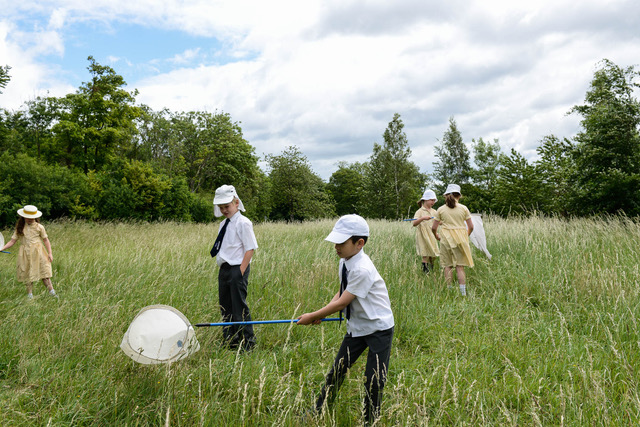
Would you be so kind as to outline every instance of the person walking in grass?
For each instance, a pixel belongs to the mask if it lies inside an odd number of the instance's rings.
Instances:
[[[223,215],[226,219],[220,224],[219,232],[211,252],[211,257],[217,257],[216,261],[219,266],[218,283],[220,311],[224,322],[232,322],[251,321],[250,311],[246,301],[251,261],[254,253],[258,246],[251,221],[240,213],[246,211],[233,185],[224,185],[216,189],[214,200],[214,214],[217,218]],[[240,347],[243,351],[249,351],[255,346],[256,340],[252,325],[232,325],[223,327],[223,334],[225,342],[232,350]]]
[[[10,241],[3,246],[0,250],[4,250],[10,248],[19,240],[20,246],[17,258],[17,280],[26,284],[27,296],[29,299],[33,299],[33,283],[41,280],[48,290],[50,295],[57,298],[58,296],[54,289],[51,281],[52,273],[52,264],[53,258],[51,245],[44,227],[40,222],[39,218],[43,215],[34,205],[27,205],[17,211],[19,218],[16,224],[15,229]]]
[[[422,272],[429,273],[434,267],[434,260],[440,254],[436,237],[431,230],[436,212],[433,206],[437,200],[435,192],[427,188],[418,203],[420,207],[416,212],[413,218],[415,219],[412,223],[416,230],[416,247],[418,255],[422,260]]]
[[[394,319],[386,286],[384,281],[369,257],[364,253],[363,248],[369,237],[369,226],[363,218],[354,214],[341,217],[325,240],[334,243],[337,254],[340,258],[339,267],[340,289],[326,306],[314,312],[306,313],[298,317],[297,325],[319,324],[322,319],[335,312],[345,312],[347,332],[328,374],[314,408],[313,414],[320,414],[323,408],[333,402],[349,368],[353,365],[364,351],[368,349],[365,376],[364,417],[366,424],[371,424],[379,417],[382,392],[387,378],[394,326]]]
[[[445,192],[445,205],[441,206],[436,212],[432,229],[433,234],[440,243],[440,263],[444,270],[446,283],[451,286],[453,270],[455,267],[461,295],[466,296],[466,277],[464,267],[474,267],[468,236],[473,232],[473,224],[469,208],[459,203],[461,197],[460,186],[455,184],[449,184]],[[438,226],[442,227],[438,236]]]

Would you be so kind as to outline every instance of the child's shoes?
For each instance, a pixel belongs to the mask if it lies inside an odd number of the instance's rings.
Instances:
[[[59,297],[55,291],[56,290],[52,289],[49,291],[49,295],[56,298],[60,298]]]

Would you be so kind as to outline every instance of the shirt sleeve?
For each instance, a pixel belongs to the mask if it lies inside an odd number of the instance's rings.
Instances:
[[[48,236],[45,229],[43,225],[40,224],[39,226],[39,230],[41,238],[44,239],[48,239]]]
[[[13,240],[18,240],[18,237],[17,230],[14,229],[14,232],[11,238]]]
[[[238,222],[237,228],[237,232],[239,237],[242,242],[245,252],[250,250],[257,249],[258,247],[257,241],[253,230],[253,226],[250,220]]]
[[[464,207],[465,211],[465,221],[471,218],[471,214],[468,208],[466,206]]]
[[[440,212],[438,209],[433,216],[435,217],[433,218],[439,222],[441,222],[440,216]]]
[[[349,271],[348,280],[347,291],[359,298],[365,298],[373,285],[374,281],[372,277],[370,272],[362,268]]]

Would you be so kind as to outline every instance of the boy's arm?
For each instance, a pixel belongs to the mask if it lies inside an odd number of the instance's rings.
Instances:
[[[343,295],[336,294],[329,304],[314,312],[310,313],[306,313],[298,317],[298,325],[318,324],[324,318],[343,309],[353,301],[357,297],[346,290],[341,294]]]
[[[251,248],[251,250],[245,252],[243,259],[240,265],[240,268],[241,274],[245,275],[244,274],[244,273],[248,267],[255,250]]]

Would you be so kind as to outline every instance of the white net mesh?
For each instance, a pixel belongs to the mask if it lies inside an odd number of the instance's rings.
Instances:
[[[144,364],[154,364],[174,362],[198,351],[200,347],[193,328],[186,317],[179,311],[172,307],[164,305],[153,305],[144,308],[136,315],[124,336],[120,347],[124,353],[137,362]]]
[[[472,214],[471,217],[474,227],[473,231],[469,237],[474,246],[485,253],[489,260],[493,257],[489,252],[486,245],[486,238],[482,219],[480,214]]]

